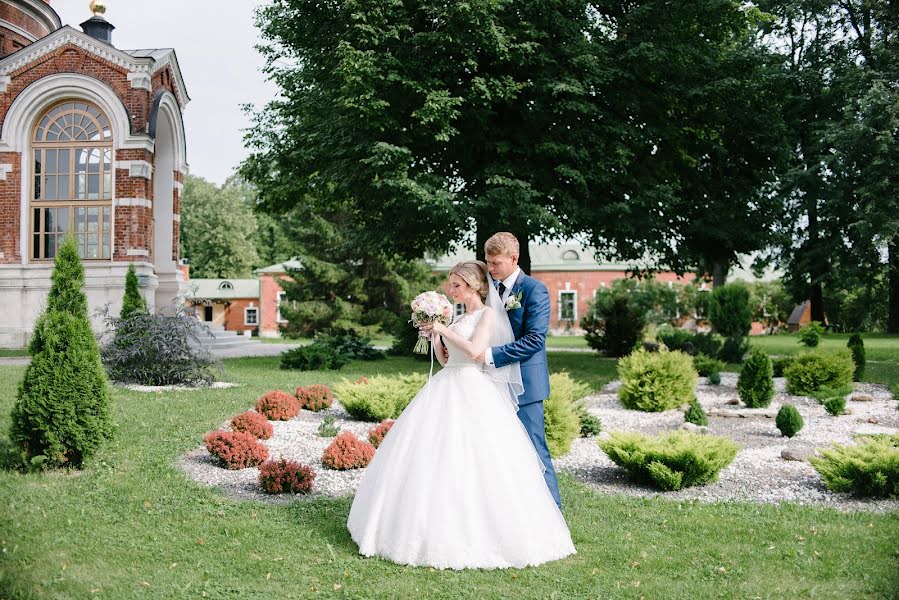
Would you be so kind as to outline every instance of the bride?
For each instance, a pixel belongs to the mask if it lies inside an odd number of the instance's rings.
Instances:
[[[422,328],[434,334],[436,355],[444,367],[422,388],[393,425],[363,476],[349,515],[348,528],[362,555],[384,557],[396,563],[450,569],[527,567],[575,554],[568,528],[544,481],[542,464],[516,412],[521,379],[517,364],[499,370],[473,361],[486,347],[512,341],[512,330],[497,291],[489,284],[486,264],[475,260],[457,264],[449,273],[450,294],[457,303],[464,303],[468,311],[447,327],[437,323]],[[445,349],[437,335],[447,342]]]

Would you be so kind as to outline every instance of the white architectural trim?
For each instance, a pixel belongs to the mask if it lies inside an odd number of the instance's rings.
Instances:
[[[181,218],[180,214],[176,213],[173,213],[173,221],[175,222],[179,222],[180,224]]]
[[[0,181],[4,181],[7,179],[7,175],[13,170],[13,165],[9,163],[2,163],[0,166]]]
[[[62,23],[58,13],[45,2],[24,2],[20,1],[14,3],[18,9],[32,17],[42,25],[50,32],[57,30],[62,27]]]
[[[149,257],[149,251],[145,249],[128,249],[125,255],[132,256],[140,256]]]
[[[166,91],[161,97],[157,116],[157,123],[156,127],[158,132],[160,125],[160,120],[165,119],[169,126],[173,136],[174,150],[174,170],[186,175],[188,167],[186,160],[186,135],[180,108],[175,97],[171,93]],[[175,186],[180,185],[175,180]],[[181,188],[176,188],[180,194]]]
[[[174,189],[178,192],[179,196],[183,195],[184,184],[183,183],[178,181],[174,181]]]
[[[570,320],[574,323],[578,323],[578,291],[570,289],[570,286],[563,290],[558,290],[558,320],[561,321],[563,320],[568,321],[568,319],[563,319],[563,304],[562,299],[563,295],[573,295],[573,318]]]
[[[141,160],[135,160],[131,161],[115,161],[115,169],[124,169],[129,171],[129,176],[147,179],[151,179],[152,175],[153,167],[150,162]]]
[[[129,72],[127,76],[128,81],[131,82],[131,89],[143,89],[148,91],[152,91],[152,78],[150,74],[145,72]]]
[[[16,33],[26,38],[31,42],[35,42],[37,39],[33,34],[22,28],[6,20],[0,19],[0,27],[7,29]]]
[[[115,206],[132,207],[137,207],[152,208],[152,201],[148,199],[144,198],[117,198],[114,202]]]
[[[244,326],[259,326],[259,307],[253,306],[251,305],[244,308]],[[253,311],[255,314],[255,318],[254,322],[250,322],[248,318],[249,311]]]
[[[11,82],[11,76],[0,76],[0,93],[5,93],[8,87]]]

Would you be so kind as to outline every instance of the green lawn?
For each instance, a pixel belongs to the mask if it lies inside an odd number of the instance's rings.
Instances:
[[[877,334],[862,334],[868,361],[892,361],[899,362],[899,335]],[[778,334],[774,335],[751,336],[749,339],[752,346],[760,348],[772,355],[787,355],[796,354],[806,349],[798,340],[798,334]],[[819,347],[826,350],[832,350],[845,349],[850,334],[837,334],[829,333],[823,335]]]
[[[579,554],[538,568],[492,572],[446,572],[397,566],[382,560],[360,558],[345,528],[350,499],[299,501],[284,505],[234,501],[186,479],[174,464],[181,454],[199,444],[203,434],[246,407],[264,390],[385,372],[427,371],[427,363],[399,357],[372,363],[353,363],[338,374],[279,371],[275,357],[225,361],[225,379],[241,385],[228,390],[147,394],[114,390],[117,437],[84,472],[26,475],[0,470],[0,598],[461,598],[836,598],[894,598],[899,585],[899,514],[878,515],[789,506],[777,507],[732,503],[718,505],[600,495],[566,477],[561,478],[565,513]],[[615,362],[587,354],[553,353],[549,359],[554,370],[563,368],[595,387],[611,378]],[[0,367],[0,441],[4,442],[15,389],[25,367]]]
[[[549,335],[546,339],[546,344],[548,349],[557,348],[568,348],[589,349],[584,337],[580,335],[563,336],[561,335]]]
[[[29,355],[28,349],[0,349],[0,358],[9,357],[25,357]]]

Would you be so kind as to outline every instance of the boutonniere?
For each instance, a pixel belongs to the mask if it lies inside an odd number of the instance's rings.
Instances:
[[[510,294],[505,303],[505,310],[508,311],[519,309],[521,308],[521,300],[523,296],[523,292],[519,292],[518,294]]]

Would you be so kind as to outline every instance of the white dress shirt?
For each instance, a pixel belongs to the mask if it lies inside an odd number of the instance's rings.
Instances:
[[[518,266],[511,274],[501,282],[506,287],[501,299],[504,306],[512,292],[512,288],[521,271]],[[492,348],[488,347],[485,351],[485,363],[490,366],[494,366],[494,362],[492,354]]]

